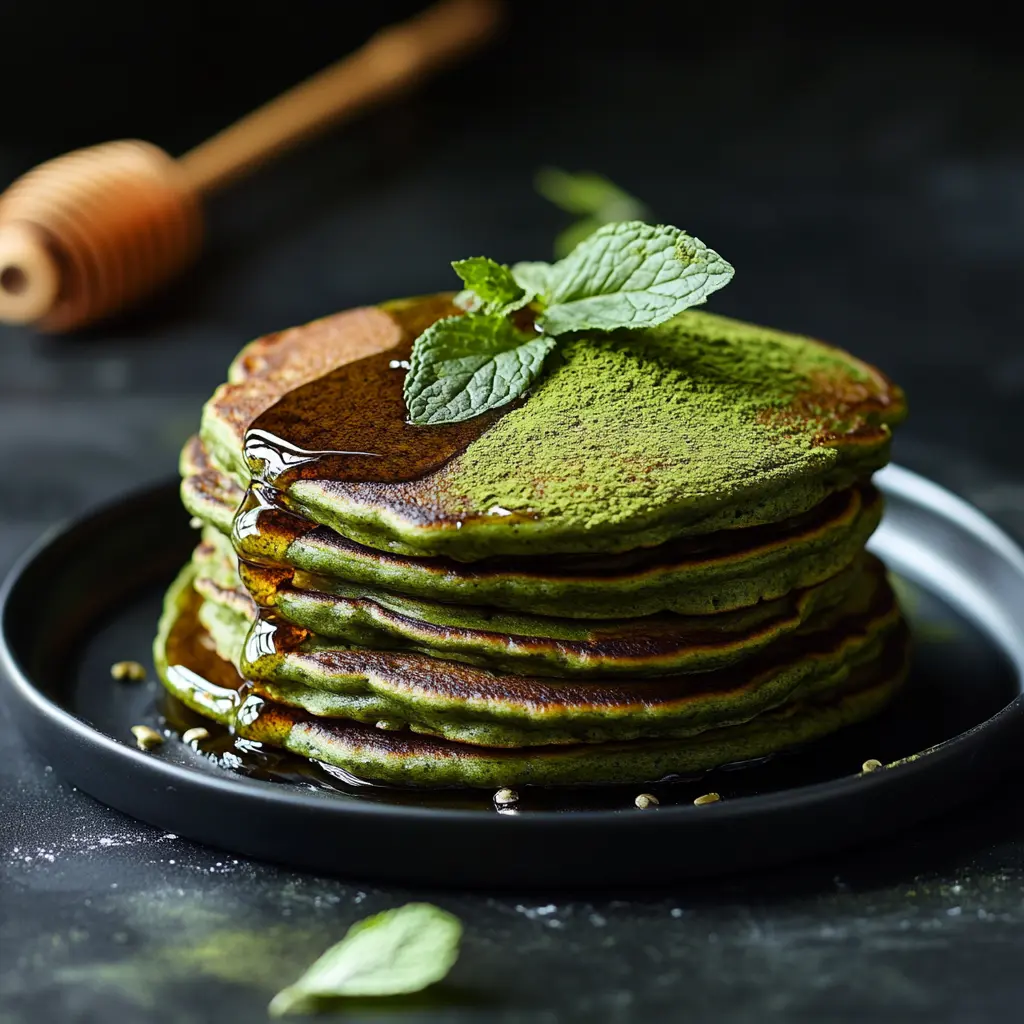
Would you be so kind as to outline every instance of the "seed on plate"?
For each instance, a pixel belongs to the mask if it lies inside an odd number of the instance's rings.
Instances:
[[[493,800],[496,805],[502,806],[512,804],[518,802],[519,796],[516,791],[508,788],[502,788],[495,793]]]
[[[398,731],[403,727],[403,723],[401,720],[393,719],[382,719],[375,722],[375,727],[383,731]]]
[[[189,729],[182,734],[182,740],[187,744],[197,743],[209,737],[209,732],[206,728],[200,727],[195,727]]]
[[[711,792],[698,797],[692,802],[697,806],[702,806],[715,803],[721,801],[721,796],[716,792]]]
[[[164,742],[163,736],[157,731],[146,725],[135,725],[130,729],[135,738],[137,746],[142,750],[149,750],[158,746]]]
[[[634,801],[636,807],[640,809],[646,809],[653,806],[658,806],[660,802],[657,797],[652,794],[646,793],[642,793],[637,795]]]
[[[146,671],[143,665],[136,661],[120,661],[112,665],[110,671],[113,678],[120,681],[143,681],[146,677]]]
[[[883,766],[882,762],[876,759],[868,759],[862,765],[862,772],[867,773],[876,771],[884,767]]]

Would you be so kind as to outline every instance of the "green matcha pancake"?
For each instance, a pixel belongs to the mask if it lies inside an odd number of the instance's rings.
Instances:
[[[412,557],[385,553],[355,543],[326,527],[317,527],[277,507],[274,497],[258,486],[248,495],[250,506],[241,513],[233,539],[243,560],[295,568],[327,580],[383,587],[392,592],[450,603],[501,608],[543,615],[579,618],[633,617],[669,610],[682,614],[704,614],[744,607],[825,581],[853,561],[879,523],[883,503],[874,487],[864,485],[834,493],[810,511],[777,523],[741,528],[699,537],[681,538],[650,548],[605,555],[569,555],[534,558],[492,558],[465,564],[446,557]],[[228,538],[237,509],[247,495],[211,464],[199,440],[192,439],[183,451],[183,502],[192,514],[212,525],[205,538],[230,556]]]
[[[216,638],[219,652],[230,654],[255,693],[327,717],[343,717],[366,722],[389,721],[448,739],[486,746],[522,746],[685,735],[746,720],[789,699],[795,691],[812,693],[833,688],[856,666],[875,657],[884,638],[899,622],[898,611],[879,562],[874,561],[841,605],[823,612],[804,630],[774,644],[742,664],[719,670],[652,679],[632,678],[587,682],[494,673],[466,664],[410,653],[340,646],[262,617],[249,628],[248,619],[218,599],[204,601],[198,616]],[[167,609],[171,627],[193,591],[190,571]],[[230,616],[236,616],[233,636]]]
[[[515,673],[566,676],[627,674],[635,677],[706,671],[736,662],[796,630],[819,613],[839,603],[856,583],[862,570],[858,562],[823,583],[745,609],[708,616],[684,616],[668,613],[640,618],[601,620],[562,619],[448,605],[403,597],[381,590],[304,577],[282,581],[278,572],[242,563],[241,578],[247,589],[282,618],[325,639],[379,649],[405,649]],[[201,572],[210,564],[206,558],[196,561]]]
[[[891,698],[905,676],[905,645],[894,642],[875,665],[866,665],[850,679],[848,688],[821,701],[798,701],[738,726],[712,730],[686,740],[665,740],[516,749],[473,747],[406,732],[390,732],[346,720],[317,718],[296,709],[255,698],[238,732],[244,738],[273,745],[345,770],[358,777],[380,782],[421,787],[499,787],[525,785],[581,785],[652,782],[674,775],[692,775],[723,765],[761,757],[811,741],[877,714]]]
[[[253,474],[282,492],[290,509],[364,546],[399,554],[474,560],[490,556],[624,551],[686,536],[779,521],[806,512],[830,495],[886,464],[892,426],[905,414],[902,393],[868,364],[811,339],[691,310],[652,329],[573,334],[548,359],[550,366],[524,402],[445,428],[409,425],[401,391],[407,346],[436,319],[461,313],[446,295],[357,310],[252,343],[235,362],[229,378],[205,407],[200,435],[213,462],[247,487]]]
[[[366,779],[422,786],[493,786],[523,784],[572,784],[651,781],[673,773],[685,774],[764,754],[809,740],[873,714],[887,701],[905,674],[906,630],[896,618],[883,626],[885,601],[877,601],[844,642],[840,622],[806,648],[807,658],[832,668],[831,672],[804,667],[785,696],[754,717],[738,709],[758,684],[770,685],[773,678],[764,661],[750,676],[722,677],[718,691],[696,674],[692,692],[665,693],[663,705],[676,711],[691,705],[689,726],[679,726],[677,736],[613,741],[560,741],[542,729],[517,731],[494,727],[474,738],[517,740],[502,746],[445,739],[409,729],[400,718],[379,719],[379,697],[353,694],[348,717],[310,713],[287,687],[245,686],[232,665],[218,656],[210,636],[194,617],[202,600],[192,587],[193,569],[185,570],[169,593],[156,644],[157,667],[169,690],[199,713],[233,727],[241,737],[274,745],[335,765]],[[575,705],[576,710],[593,716],[593,707],[616,708],[620,688],[612,689],[603,702]],[[440,692],[428,674],[422,681],[417,675],[407,684],[414,689],[423,682],[434,693]],[[554,706],[542,691],[532,694],[550,713]],[[829,650],[836,641],[847,647],[845,657]],[[516,692],[505,684],[498,689],[505,701]],[[721,708],[731,702],[735,710],[724,716]],[[707,704],[699,720],[695,708]],[[268,695],[285,696],[288,704]]]

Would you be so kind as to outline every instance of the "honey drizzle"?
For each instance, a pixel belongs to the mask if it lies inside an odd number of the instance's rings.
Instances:
[[[294,482],[314,480],[387,485],[416,480],[437,471],[486,431],[506,410],[496,410],[460,423],[435,426],[415,426],[407,418],[403,387],[414,339],[437,320],[463,313],[446,294],[390,305],[385,309],[401,328],[401,338],[394,347],[344,364],[288,392],[254,419],[245,434],[243,449],[251,480],[232,522],[232,540],[240,559],[239,574],[257,603],[258,617],[247,642],[247,652],[254,657],[293,649],[310,634],[281,620],[272,609],[277,587],[290,581],[295,571],[286,564],[288,546],[318,526],[293,509],[287,491]]]

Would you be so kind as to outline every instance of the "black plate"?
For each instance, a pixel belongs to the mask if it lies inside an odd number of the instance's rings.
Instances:
[[[890,709],[875,720],[766,763],[656,788],[662,806],[641,812],[632,806],[633,790],[607,789],[579,796],[525,793],[518,813],[497,814],[488,799],[448,794],[398,799],[390,789],[345,787],[320,771],[290,772],[292,761],[270,762],[278,782],[256,778],[204,757],[173,737],[153,754],[135,749],[129,727],[140,722],[161,725],[167,706],[155,681],[134,685],[111,681],[111,663],[134,658],[147,664],[161,593],[195,541],[172,485],[127,498],[47,537],[14,570],[3,588],[1,662],[16,723],[66,778],[107,804],[163,828],[228,850],[304,868],[412,883],[501,886],[636,885],[787,860],[878,836],[949,808],[1022,758],[1024,730],[1024,554],[997,527],[952,494],[905,470],[891,466],[877,478],[888,497],[888,512],[871,545],[902,580],[901,592],[916,637],[912,681]],[[693,807],[693,797],[713,789],[723,794],[719,804]],[[868,757],[891,766],[869,774],[859,772]]]

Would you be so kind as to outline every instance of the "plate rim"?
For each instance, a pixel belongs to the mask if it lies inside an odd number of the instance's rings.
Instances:
[[[628,814],[619,809],[564,811],[538,809],[515,815],[492,814],[476,809],[416,807],[350,799],[334,800],[328,796],[249,777],[207,772],[153,757],[87,723],[49,698],[17,661],[8,638],[9,609],[21,578],[53,547],[130,506],[157,498],[178,485],[174,480],[130,491],[50,527],[17,559],[0,585],[0,679],[6,691],[49,725],[108,758],[119,759],[129,771],[146,773],[163,786],[195,788],[216,796],[256,801],[307,813],[371,819],[489,826],[498,818],[510,823],[499,827],[524,830],[530,828],[589,829],[598,823],[605,829],[645,831],[672,823],[742,820],[827,803],[847,793],[888,790],[897,771],[906,784],[921,773],[934,771],[940,762],[958,756],[963,743],[976,741],[979,734],[1000,730],[1018,717],[1024,725],[1024,691],[987,719],[923,751],[919,751],[879,772],[861,773],[700,807],[685,804],[661,806],[655,814]],[[874,476],[884,493],[897,495],[969,532],[978,540],[1009,561],[1024,581],[1024,551],[1010,535],[969,502],[921,475],[894,463]],[[1013,664],[1024,687],[1024,640],[1016,650],[976,623]]]

